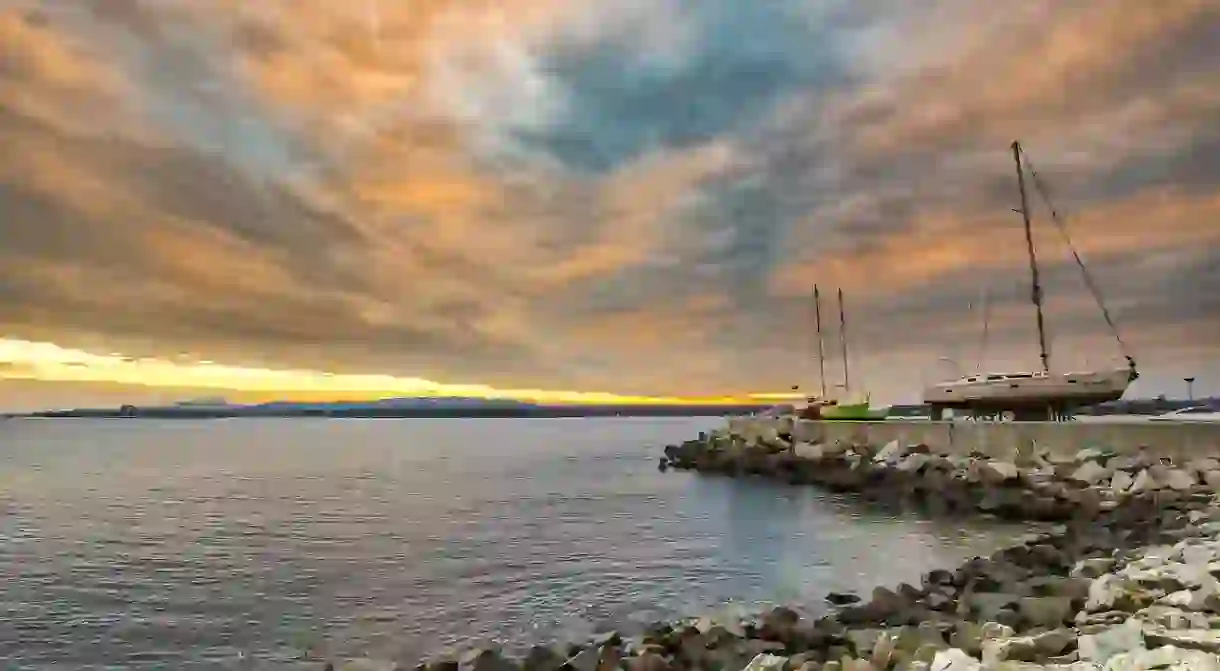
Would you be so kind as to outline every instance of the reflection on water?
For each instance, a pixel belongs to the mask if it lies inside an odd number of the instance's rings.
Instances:
[[[657,447],[689,437],[716,420],[652,419],[343,421],[339,420],[141,421],[6,422],[0,446],[0,659],[83,668],[109,664],[135,668],[231,668],[255,660],[273,667],[311,650],[338,655],[416,656],[475,636],[518,645],[705,611],[729,602],[818,601],[827,590],[867,590],[876,584],[915,580],[923,571],[991,551],[1020,530],[899,520],[809,488],[656,471]]]

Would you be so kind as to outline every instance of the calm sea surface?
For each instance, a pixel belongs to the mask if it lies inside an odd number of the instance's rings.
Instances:
[[[895,519],[812,489],[656,471],[659,447],[718,424],[718,419],[435,420],[13,421],[0,423],[0,669],[69,668],[222,669],[293,668],[304,654],[411,659],[472,638],[501,640],[510,648],[718,609],[727,603],[818,602],[825,592],[915,580],[922,572],[991,551],[1021,533],[1019,529]]]

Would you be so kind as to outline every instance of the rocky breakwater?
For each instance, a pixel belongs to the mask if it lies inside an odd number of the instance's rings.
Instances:
[[[761,475],[793,484],[817,485],[836,491],[855,491],[872,500],[923,506],[938,512],[983,512],[1010,519],[1051,522],[1090,517],[1122,507],[1151,513],[1171,502],[1220,489],[1220,461],[1208,457],[1177,465],[1146,450],[1122,456],[1100,448],[1087,448],[1067,459],[1033,448],[1006,459],[996,459],[981,453],[940,454],[926,445],[904,445],[895,441],[883,446],[863,444],[815,444],[792,442],[786,434],[748,442],[733,434],[718,432],[665,448],[661,466],[732,476]]]
[[[627,639],[612,633],[580,646],[537,646],[522,658],[509,658],[494,648],[476,649],[459,658],[419,664],[417,671],[980,671],[987,669],[1034,671],[1041,669],[1131,671],[1150,669],[1220,670],[1220,511],[1212,495],[1194,494],[1168,502],[1164,508],[1135,519],[1119,510],[1101,512],[1094,520],[1066,523],[985,558],[975,558],[952,570],[932,570],[917,586],[877,587],[866,600],[851,594],[828,594],[822,616],[808,617],[782,606],[743,620],[719,621],[705,618],[653,625],[641,636]],[[340,668],[390,669],[407,667],[361,665]]]

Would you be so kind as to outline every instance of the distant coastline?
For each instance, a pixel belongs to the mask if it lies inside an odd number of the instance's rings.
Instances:
[[[620,416],[625,417],[653,417],[662,416],[685,417],[712,417],[754,413],[770,408],[772,404],[688,405],[547,405],[508,401],[488,401],[465,399],[392,399],[367,403],[272,403],[256,405],[200,404],[186,403],[169,406],[137,406],[127,405],[115,408],[84,408],[8,414],[9,417],[52,418],[197,419],[255,418],[478,418],[563,418]]]
[[[202,401],[189,401],[167,406],[124,406],[108,408],[77,408],[18,413],[0,413],[0,418],[63,418],[188,419],[263,418],[299,418],[322,417],[345,418],[515,418],[644,417],[717,417],[753,414],[775,407],[774,403],[734,404],[631,404],[613,405],[539,404],[502,399],[448,398],[396,398],[365,402],[308,403],[276,402],[253,405],[228,404],[221,399]],[[1191,400],[1156,398],[1123,400],[1083,409],[1077,414],[1089,416],[1124,415],[1154,415],[1187,407],[1200,405],[1220,408],[1220,397]],[[929,409],[923,405],[891,405],[889,418],[927,418]]]

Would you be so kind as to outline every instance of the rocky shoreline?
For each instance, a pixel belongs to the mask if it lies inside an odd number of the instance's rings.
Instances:
[[[1126,507],[1158,508],[1177,499],[1220,490],[1220,461],[1204,457],[1179,466],[1146,450],[1121,456],[1101,448],[1085,448],[1069,459],[1032,448],[1003,461],[978,452],[960,455],[938,453],[926,445],[815,444],[792,442],[785,436],[750,442],[726,432],[718,432],[676,445],[667,446],[659,465],[661,469],[675,468],[731,476],[762,476],[797,485],[816,485],[835,491],[855,492],[870,500],[926,507],[934,512],[981,512],[1008,519],[1027,521],[1061,521],[1092,518],[1101,512]]]
[[[860,446],[742,445],[721,435],[667,448],[663,465],[715,473],[759,475],[853,491],[881,500],[917,500],[937,509],[988,512],[1011,518],[1061,520],[1060,524],[986,558],[975,558],[952,570],[931,570],[918,585],[875,588],[869,596],[826,594],[828,614],[807,618],[791,608],[778,607],[743,620],[690,619],[654,625],[642,636],[627,639],[611,632],[583,645],[533,647],[525,657],[511,660],[494,648],[473,650],[459,658],[436,660],[415,666],[417,671],[945,671],[1068,669],[1073,670],[1220,669],[1220,506],[1215,491],[1220,482],[1220,463],[1205,458],[1180,467],[1145,453],[1122,457],[1099,450],[1084,450],[1073,459],[1055,460],[1044,454],[1019,454],[1011,461],[996,461],[979,455],[939,456],[923,446]],[[409,668],[361,661],[330,668],[355,670]]]

